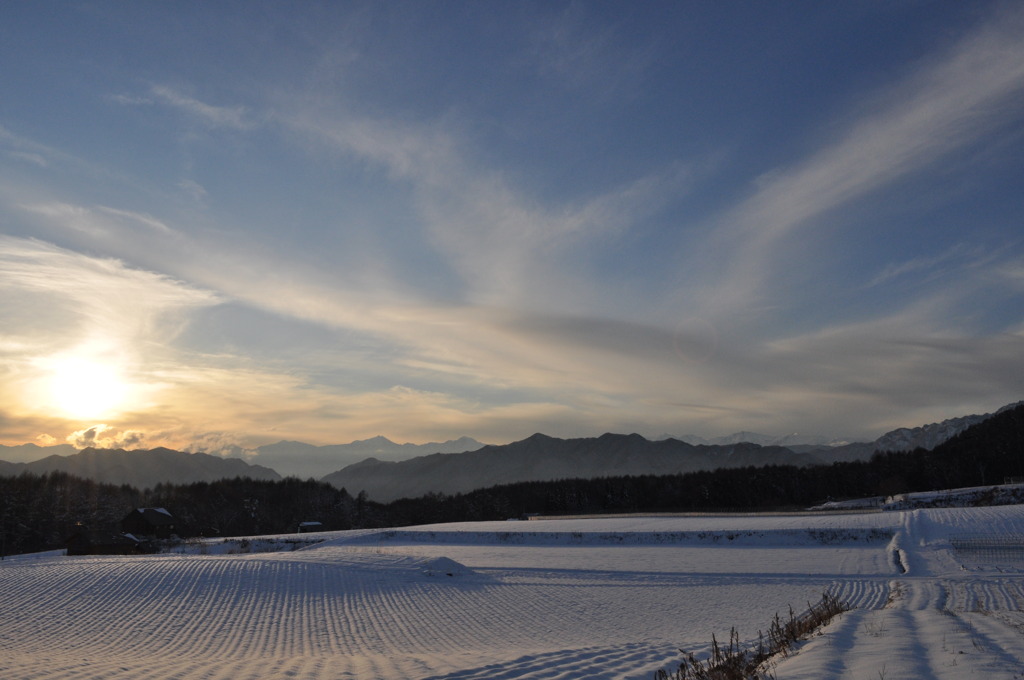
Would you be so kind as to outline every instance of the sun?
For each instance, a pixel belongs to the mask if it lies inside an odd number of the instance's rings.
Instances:
[[[62,357],[51,362],[48,386],[48,399],[52,407],[65,417],[76,419],[93,419],[111,416],[119,411],[126,405],[129,389],[117,365],[99,360],[77,357]]]

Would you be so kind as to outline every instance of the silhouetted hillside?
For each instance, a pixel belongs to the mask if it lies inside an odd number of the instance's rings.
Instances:
[[[238,458],[224,458],[201,453],[186,453],[165,448],[146,450],[99,449],[87,448],[78,453],[67,456],[52,455],[29,463],[7,464],[0,468],[0,474],[17,475],[26,472],[39,475],[51,472],[63,472],[94,481],[118,485],[127,484],[140,489],[149,488],[161,483],[187,483],[239,477],[268,480],[280,479],[278,473],[268,468],[249,464]]]
[[[803,465],[816,461],[813,457],[796,453],[783,447],[764,447],[748,443],[740,443],[726,446],[696,446],[673,439],[650,441],[639,435],[605,434],[596,438],[562,439],[536,434],[526,439],[501,446],[486,446],[475,452],[430,455],[399,462],[389,462],[369,459],[324,477],[323,481],[355,491],[362,490],[375,501],[386,502],[404,497],[413,498],[430,493],[455,494],[496,485],[525,481],[541,481],[571,478],[594,478],[633,475],[665,475],[691,471],[775,464]]]
[[[878,453],[870,460],[800,467],[789,465],[752,466],[675,474],[620,475],[582,478],[578,475],[551,481],[532,481],[493,486],[455,494],[429,493],[388,503],[372,502],[362,492],[355,497],[324,482],[289,479],[272,481],[235,478],[181,485],[161,484],[142,492],[129,486],[101,484],[59,472],[38,475],[0,476],[0,529],[4,534],[8,551],[56,548],[75,522],[81,521],[95,528],[112,527],[133,507],[157,505],[169,509],[181,522],[182,535],[205,534],[238,535],[295,531],[299,521],[321,521],[324,529],[400,526],[438,522],[504,519],[533,513],[550,514],[606,513],[730,509],[804,508],[828,500],[1000,484],[1006,477],[1024,477],[1024,405],[1003,411],[964,431],[931,451],[923,449],[900,453]],[[622,461],[621,469],[644,459],[650,442],[634,435],[608,435],[592,440],[558,440],[540,435],[518,442],[522,459],[535,458],[564,447],[580,463],[591,457]],[[81,460],[119,460],[150,452],[93,452]],[[157,450],[150,460],[181,461],[182,457],[207,456]],[[732,460],[765,453],[761,446],[734,450]],[[508,452],[508,447],[489,447],[492,457]],[[552,455],[552,461],[574,459]],[[357,467],[378,467],[373,461]],[[676,445],[662,444],[670,452]]]
[[[342,468],[368,458],[384,460],[396,460],[437,453],[456,453],[476,450],[485,445],[467,436],[454,440],[424,444],[396,443],[381,435],[365,440],[359,440],[346,444],[317,446],[295,441],[283,441],[258,447],[253,461],[276,470],[283,476],[296,476],[303,479],[312,477],[318,479]]]

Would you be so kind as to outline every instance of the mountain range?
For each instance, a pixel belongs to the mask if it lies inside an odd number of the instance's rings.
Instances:
[[[650,441],[637,434],[624,435],[608,433],[596,438],[558,439],[538,433],[526,439],[501,446],[486,446],[475,452],[429,455],[398,462],[390,462],[368,459],[326,476],[322,480],[351,491],[363,490],[373,500],[387,502],[404,497],[418,497],[430,492],[453,494],[510,482],[551,480],[576,477],[590,478],[647,474],[661,475],[715,468],[778,464],[807,465],[818,461],[811,456],[794,452],[786,448],[744,443],[724,446],[710,445],[693,445],[673,439]]]
[[[918,427],[895,429],[872,442],[852,443],[795,435],[776,438],[745,431],[713,440],[690,436],[647,439],[637,434],[607,434],[594,438],[560,439],[539,434],[505,445],[485,445],[468,437],[431,444],[397,444],[381,436],[340,445],[318,446],[287,440],[258,448],[249,463],[241,458],[175,451],[169,449],[133,450],[85,449],[79,452],[69,445],[42,448],[32,444],[0,447],[0,476],[61,471],[98,481],[150,488],[161,482],[187,483],[237,477],[272,480],[287,476],[320,478],[355,495],[362,490],[374,501],[385,502],[403,497],[418,497],[430,492],[455,493],[506,483],[577,477],[589,478],[649,474],[657,475],[719,468],[770,465],[809,465],[866,459],[876,451],[930,450],[971,426],[995,414],[964,416]],[[7,462],[4,458],[22,459],[43,454],[41,458],[24,462]],[[999,409],[999,413],[1024,403],[1018,402]]]
[[[187,453],[160,447],[149,450],[132,450],[87,448],[75,454],[66,456],[52,455],[27,463],[11,463],[0,460],[0,475],[11,476],[27,473],[39,475],[52,472],[63,472],[95,481],[120,485],[125,484],[141,489],[151,488],[165,482],[182,484],[238,477],[248,477],[261,480],[274,480],[282,478],[275,470],[259,465],[251,465],[238,458],[224,458],[203,453]]]
[[[294,476],[303,479],[313,478],[319,479],[344,467],[372,457],[381,460],[401,460],[436,453],[459,453],[478,450],[485,445],[469,437],[438,443],[416,444],[408,443],[398,444],[381,435],[365,440],[359,440],[346,444],[318,446],[296,441],[283,441],[259,447],[255,451],[256,455],[249,460],[274,469],[286,476]]]
[[[39,460],[51,455],[64,456],[77,454],[79,449],[69,444],[63,444],[48,446],[42,446],[32,443],[10,446],[0,444],[0,462],[25,463]]]
[[[762,434],[749,431],[739,431],[729,435],[707,438],[696,435],[673,435],[665,434],[658,436],[654,440],[674,439],[695,445],[727,445],[741,443],[753,443],[765,446],[804,447],[831,447],[844,445],[850,443],[844,439],[835,439],[817,435],[806,435],[799,433],[792,433],[779,436]]]

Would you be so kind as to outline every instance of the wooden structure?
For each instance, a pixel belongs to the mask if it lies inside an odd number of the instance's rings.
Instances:
[[[121,526],[123,532],[136,536],[162,538],[170,538],[176,531],[174,516],[164,508],[137,508],[122,519]]]

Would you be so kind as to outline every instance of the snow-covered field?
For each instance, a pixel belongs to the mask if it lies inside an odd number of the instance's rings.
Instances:
[[[9,558],[0,564],[0,679],[55,679],[193,680],[338,679],[651,678],[657,668],[675,669],[681,647],[701,654],[715,634],[722,641],[734,625],[744,640],[755,639],[777,612],[800,611],[829,589],[853,607],[775,668],[778,679],[850,680],[1024,678],[1024,556],[1012,547],[992,553],[958,540],[963,536],[1023,539],[1024,505],[994,508],[918,510],[892,513],[765,516],[644,517],[436,525],[396,530],[342,532],[323,535],[325,542],[285,553],[223,554],[239,544],[210,544],[203,554],[73,557],[46,555]]]

